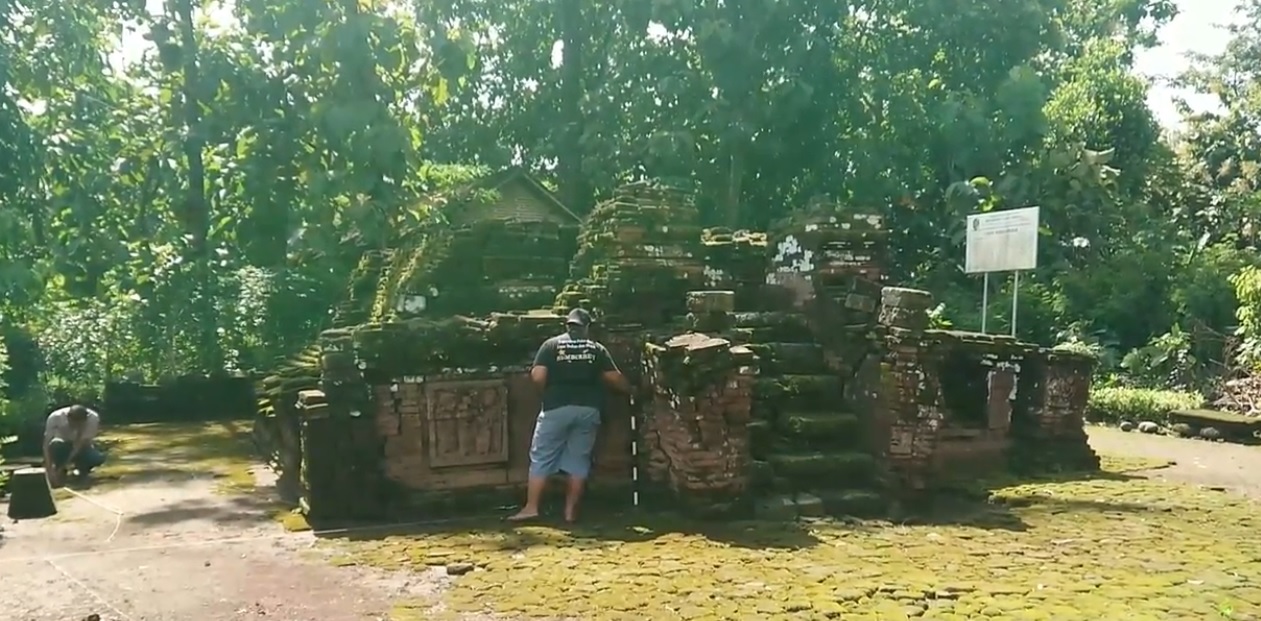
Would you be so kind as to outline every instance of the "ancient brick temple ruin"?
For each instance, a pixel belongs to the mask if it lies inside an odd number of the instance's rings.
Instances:
[[[1093,360],[999,336],[929,329],[930,293],[885,285],[882,267],[886,235],[880,218],[818,201],[765,234],[701,229],[690,193],[650,182],[625,186],[583,221],[574,253],[557,225],[508,220],[479,223],[477,233],[434,231],[408,248],[366,256],[336,327],[264,383],[264,411],[257,425],[288,485],[312,517],[377,517],[396,509],[433,514],[497,506],[518,496],[527,476],[529,444],[539,402],[526,370],[539,343],[560,330],[565,310],[585,306],[598,316],[597,334],[641,393],[636,403],[613,397],[604,415],[590,493],[629,502],[633,468],[638,467],[644,502],[713,515],[759,510],[769,516],[880,513],[891,499],[998,471],[1098,468],[1082,428]],[[495,256],[486,257],[487,241],[459,246],[459,235],[492,239]],[[534,309],[550,287],[551,308]]]

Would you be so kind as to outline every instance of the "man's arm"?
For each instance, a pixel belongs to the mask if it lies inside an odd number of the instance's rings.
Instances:
[[[543,343],[536,354],[530,374],[533,382],[541,391],[546,385],[549,368],[554,364],[556,357],[556,352],[554,340],[549,339]]]
[[[626,377],[621,373],[611,355],[603,345],[600,345],[597,352],[597,358],[596,362],[601,373],[602,380],[609,386],[628,395],[632,394],[633,389]]]

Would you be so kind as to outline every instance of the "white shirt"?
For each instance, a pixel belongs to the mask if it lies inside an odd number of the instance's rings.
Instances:
[[[99,414],[89,408],[86,420],[77,429],[71,426],[70,420],[68,415],[70,408],[66,407],[53,412],[47,417],[44,438],[45,444],[55,438],[74,443],[81,439],[90,441],[95,438],[99,430]]]

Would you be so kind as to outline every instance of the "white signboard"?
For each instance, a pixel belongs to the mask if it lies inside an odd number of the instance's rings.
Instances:
[[[1036,267],[1039,218],[1039,207],[1029,207],[967,216],[966,251],[966,261],[965,272],[970,273],[982,273],[1030,270]]]

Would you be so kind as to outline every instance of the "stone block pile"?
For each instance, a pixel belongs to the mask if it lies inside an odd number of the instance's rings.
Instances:
[[[844,209],[824,199],[776,225],[771,236],[767,284],[780,291],[779,297],[797,306],[807,306],[818,297],[830,302],[829,314],[834,316],[834,322],[851,325],[872,324],[884,278],[883,262],[886,251],[887,235],[881,216]]]
[[[550,305],[564,280],[573,246],[571,229],[547,222],[487,220],[455,228],[433,225],[412,235],[412,245],[393,251],[380,281],[373,318],[380,320],[459,315],[483,315],[491,312],[526,310]]]
[[[767,236],[765,232],[736,231],[720,228],[704,230],[701,241],[704,261],[704,283],[706,288],[713,290],[732,290],[736,296],[735,308],[741,310],[765,310],[764,293],[767,269]]]
[[[719,290],[689,291],[685,297],[688,311],[687,320],[687,326],[691,331],[718,334],[725,334],[734,327],[735,292]]]
[[[448,260],[436,271],[434,287],[438,290],[433,309],[436,313],[479,315],[500,311],[512,311],[542,308],[551,304],[564,282],[573,243],[573,231],[550,222],[482,221],[453,231]]]
[[[697,225],[698,213],[690,193],[653,182],[639,182],[620,187],[612,199],[598,205],[588,217],[579,235],[577,252],[570,267],[570,281],[556,298],[554,309],[559,314],[577,306],[596,311],[606,325],[660,325],[685,314],[685,292],[702,287],[704,269],[699,247],[701,228]]]
[[[767,518],[880,513],[893,486],[908,491],[928,488],[969,461],[988,474],[1004,463],[1024,471],[1098,467],[1081,426],[1091,378],[1091,360],[1066,352],[1047,351],[1004,337],[930,329],[931,294],[883,285],[887,235],[880,217],[820,200],[775,226],[770,234],[700,228],[691,193],[659,182],[624,185],[589,215],[574,240],[566,229],[550,223],[482,222],[455,229],[436,225],[414,234],[406,248],[364,254],[332,329],[321,334],[318,346],[289,361],[261,383],[260,420],[287,416],[288,425],[264,425],[284,470],[300,471],[302,495],[314,516],[350,517],[378,510],[395,485],[424,493],[511,486],[524,480],[525,448],[507,446],[510,438],[529,439],[536,394],[525,373],[540,342],[560,332],[565,314],[577,306],[593,311],[598,320],[592,336],[604,343],[632,382],[646,390],[640,403],[617,403],[599,449],[606,472],[630,472],[631,421],[638,421],[645,477],[677,505],[705,515],[726,514],[754,496]]]
[[[746,498],[750,468],[748,424],[754,356],[748,349],[733,345],[728,340],[699,333],[688,333],[671,338],[660,344],[646,344],[643,358],[644,372],[651,390],[645,409],[642,433],[645,447],[645,473],[649,481],[663,488],[676,505],[698,514],[712,516],[727,514],[738,509]]]

